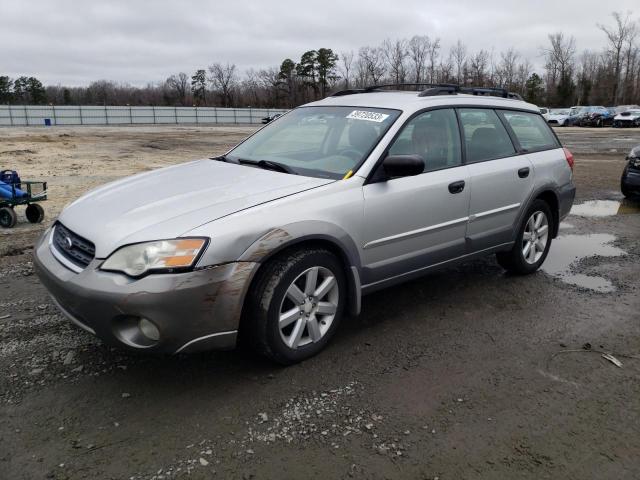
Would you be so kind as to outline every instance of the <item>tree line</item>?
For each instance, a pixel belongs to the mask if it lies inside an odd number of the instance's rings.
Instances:
[[[417,34],[409,38],[387,39],[377,46],[363,46],[356,51],[334,52],[330,47],[304,52],[297,62],[289,58],[283,60],[279,66],[241,72],[234,63],[214,63],[189,75],[183,72],[170,75],[166,80],[141,87],[105,80],[95,81],[86,87],[44,86],[37,78],[22,76],[15,79],[0,75],[0,103],[69,105],[74,104],[252,107],[270,107],[289,108],[324,97],[333,91],[384,83],[446,83],[490,87],[502,87],[519,94],[534,104],[552,106],[640,104],[640,22],[634,20],[631,13],[614,12],[610,23],[596,25],[603,37],[604,47],[599,51],[584,50],[578,54],[574,38],[561,32],[549,34],[546,45],[539,49],[544,62],[543,71],[536,72],[530,60],[513,48],[500,51],[482,49],[473,50],[459,40],[447,51],[443,48],[441,38]]]

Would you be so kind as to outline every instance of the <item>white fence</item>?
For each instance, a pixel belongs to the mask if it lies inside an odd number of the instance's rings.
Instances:
[[[241,108],[193,107],[86,106],[34,106],[0,105],[0,126],[49,126],[96,125],[181,124],[189,125],[202,124],[258,124],[262,122],[262,118],[287,111],[279,109]]]

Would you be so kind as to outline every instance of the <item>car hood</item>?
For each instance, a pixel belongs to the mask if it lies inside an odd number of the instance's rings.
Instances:
[[[335,180],[292,175],[248,166],[243,166],[205,159],[132,176],[100,187],[91,191],[66,207],[59,217],[59,221],[79,235],[93,242],[96,248],[96,258],[104,258],[120,246],[138,242],[179,237],[199,226],[250,207],[330,183]]]
[[[562,114],[549,114],[548,117],[549,119],[553,119],[560,120],[568,118],[568,115]]]

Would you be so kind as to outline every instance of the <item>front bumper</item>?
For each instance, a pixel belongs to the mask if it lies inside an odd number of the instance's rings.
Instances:
[[[102,271],[98,269],[103,260],[95,259],[81,272],[76,273],[61,264],[52,254],[47,231],[36,244],[34,259],[35,271],[64,314],[79,326],[101,338],[106,343],[131,350],[164,353],[190,352],[215,349],[229,349],[235,347],[242,306],[247,289],[258,264],[253,262],[235,262],[180,274],[154,274],[135,280],[122,274]],[[154,325],[159,333],[159,339],[145,337],[139,326],[139,319],[146,319]]]

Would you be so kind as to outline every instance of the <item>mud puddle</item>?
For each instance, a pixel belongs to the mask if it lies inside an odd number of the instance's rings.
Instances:
[[[636,214],[640,213],[640,203],[625,199],[621,201],[611,200],[593,200],[574,205],[569,213],[573,215],[585,217],[602,217],[618,215],[632,214]]]
[[[561,280],[566,283],[602,293],[614,292],[616,288],[610,280],[600,276],[583,274],[575,271],[577,263],[589,257],[599,256],[608,257],[616,257],[626,255],[625,251],[611,244],[616,240],[615,235],[599,233],[598,234],[576,235],[578,234],[560,236],[553,241],[548,255],[541,268],[544,272]]]

